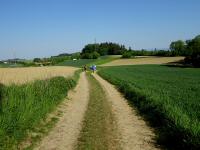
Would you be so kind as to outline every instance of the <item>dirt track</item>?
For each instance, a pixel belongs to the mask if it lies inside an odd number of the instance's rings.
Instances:
[[[78,84],[74,91],[72,91],[68,94],[69,100],[66,100],[65,103],[67,106],[63,107],[63,115],[55,127],[49,134],[48,136],[44,138],[40,144],[36,149],[37,150],[71,150],[74,148],[81,129],[82,123],[86,109],[87,109],[89,92],[88,83],[85,74],[81,74],[81,76]]]
[[[114,86],[109,83],[100,77],[95,73],[94,76],[103,88],[106,95],[106,99],[111,105],[111,110],[116,123],[117,130],[116,131],[116,135],[118,135],[117,139],[119,142],[119,146],[124,150],[151,150],[158,149],[155,145],[154,138],[155,136],[153,130],[149,127],[146,124],[142,118],[138,116],[136,112],[133,108],[129,106],[127,102],[122,96],[114,87]],[[82,122],[83,122],[85,113],[88,107],[89,97],[89,87],[88,82],[84,73],[82,73],[80,78],[79,83],[75,89],[75,91],[70,92],[69,95],[70,100],[65,101],[63,109],[63,115],[55,127],[41,142],[38,147],[34,148],[37,150],[69,150],[76,149],[77,142],[83,125]],[[98,149],[98,147],[94,149]]]
[[[108,101],[110,101],[112,105],[113,112],[115,116],[117,124],[120,137],[121,146],[123,150],[152,150],[157,149],[154,141],[155,135],[152,129],[149,127],[147,125],[141,117],[139,117],[134,109],[128,105],[127,100],[125,100],[122,96],[114,87],[114,86],[109,83],[97,75],[95,73],[94,77],[98,80],[105,90],[107,95]]]

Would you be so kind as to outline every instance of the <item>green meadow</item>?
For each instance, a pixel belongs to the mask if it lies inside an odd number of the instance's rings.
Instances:
[[[108,56],[108,55],[106,56],[101,56],[100,58],[96,59],[85,59],[71,60],[67,60],[61,63],[57,64],[59,66],[68,66],[79,67],[83,67],[85,65],[93,65],[91,64],[99,65],[107,63],[120,58],[122,56],[118,55],[115,56],[113,55]]]

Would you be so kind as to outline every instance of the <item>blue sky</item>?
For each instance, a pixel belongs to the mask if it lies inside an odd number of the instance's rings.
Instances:
[[[200,33],[200,0],[0,0],[0,59],[12,58],[15,52],[16,57],[25,58],[46,57],[59,54],[59,53],[80,51],[86,43],[93,43],[96,37],[98,43],[108,41],[124,44],[128,47],[131,46],[133,49],[168,48],[171,41],[180,39],[184,40],[192,38]]]

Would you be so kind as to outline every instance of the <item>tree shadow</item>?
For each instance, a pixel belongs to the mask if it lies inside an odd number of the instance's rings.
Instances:
[[[129,105],[133,108],[135,108],[137,114],[143,118],[147,124],[148,125],[154,129],[154,132],[156,136],[154,139],[156,143],[155,143],[159,148],[167,150],[175,150],[179,149],[184,150],[196,149],[196,145],[191,145],[182,140],[185,138],[185,133],[183,133],[181,129],[174,125],[174,122],[167,117],[165,113],[161,110],[159,106],[153,105],[151,104],[151,100],[147,97],[133,90],[127,90],[123,88],[125,87],[118,87],[118,89],[125,97]],[[128,87],[127,85],[126,88]]]
[[[164,124],[166,124],[163,118],[162,119],[162,115],[156,112],[155,109],[149,110],[151,111],[145,110],[144,110],[138,105],[129,98],[128,100],[126,97],[126,100],[128,104],[136,113],[136,115],[137,115],[143,119],[147,125],[148,126],[153,129],[154,134],[155,132],[155,137],[152,139],[155,141],[154,145],[160,149],[165,150],[177,150],[177,144],[176,142],[172,142],[166,134],[167,130],[166,132],[166,128],[164,132]]]
[[[183,68],[194,68],[194,66],[190,63],[185,63],[185,61],[183,60],[179,60],[181,61],[170,62],[162,65],[165,66],[170,67]]]

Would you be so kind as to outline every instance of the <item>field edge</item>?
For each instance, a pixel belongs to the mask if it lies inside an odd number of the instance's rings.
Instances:
[[[22,146],[21,143],[29,138],[28,134],[33,131],[34,132],[41,129],[41,132],[45,127],[48,130],[52,128],[55,124],[57,122],[57,118],[53,118],[43,126],[39,129],[37,129],[41,122],[45,122],[47,115],[54,111],[57,107],[66,97],[69,90],[74,88],[78,81],[80,76],[81,70],[75,71],[73,76],[65,78],[63,77],[53,77],[49,79],[43,80],[36,80],[32,82],[21,85],[7,85],[9,86],[1,85],[0,88],[1,108],[0,117],[0,149],[7,150],[18,149]],[[19,118],[16,122],[14,126],[11,121],[17,119],[15,118]],[[36,141],[33,136],[32,143],[34,146],[34,141]],[[34,103],[34,110],[31,109]],[[33,115],[36,113],[38,115]],[[19,94],[20,96],[15,95]],[[10,100],[7,102],[5,101]]]
[[[103,68],[107,68],[107,65],[106,67],[102,67],[97,73],[104,79],[115,86],[127,99],[130,105],[131,105],[137,108],[139,114],[145,118],[150,125],[156,129],[157,140],[158,144],[160,144],[167,148],[172,149],[175,147],[185,149],[198,149],[200,146],[199,140],[198,142],[198,137],[192,135],[189,131],[182,128],[179,128],[174,125],[174,120],[172,120],[167,116],[166,116],[165,112],[161,111],[162,107],[163,106],[154,105],[151,101],[151,99],[146,96],[137,89],[130,86],[131,85],[127,82],[120,82],[120,79],[118,79],[111,77],[104,72],[102,72]]]

